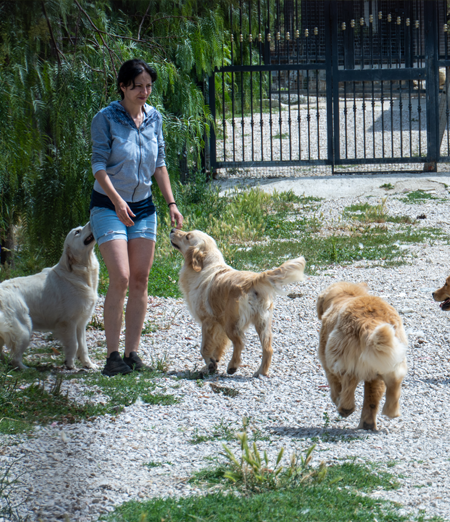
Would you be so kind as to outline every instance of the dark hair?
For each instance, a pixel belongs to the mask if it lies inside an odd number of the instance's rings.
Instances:
[[[118,74],[117,81],[117,86],[118,92],[123,100],[124,94],[121,88],[121,83],[126,87],[132,84],[135,89],[135,84],[134,79],[143,72],[147,72],[151,76],[153,84],[157,79],[157,72],[148,65],[144,60],[138,59],[134,59],[124,62],[121,66]]]

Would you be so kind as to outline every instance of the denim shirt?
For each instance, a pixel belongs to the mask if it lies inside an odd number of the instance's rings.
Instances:
[[[151,194],[152,177],[157,167],[165,166],[165,144],[162,132],[162,116],[156,109],[145,103],[144,108],[145,116],[139,130],[129,114],[119,102],[115,101],[97,113],[92,122],[91,128],[92,150],[92,170],[94,175],[100,170],[106,171],[115,189],[126,202],[136,202],[148,198]],[[105,195],[104,191],[96,179],[93,190]]]

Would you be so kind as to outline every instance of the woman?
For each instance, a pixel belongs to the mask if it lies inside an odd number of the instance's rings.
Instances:
[[[91,129],[93,147],[92,156],[92,166],[95,182],[91,200],[91,226],[109,274],[109,286],[104,305],[104,322],[107,345],[107,361],[102,373],[108,377],[146,368],[137,353],[147,307],[148,277],[153,261],[156,238],[156,213],[152,198],[152,177],[155,179],[169,207],[171,223],[181,229],[183,218],[175,203],[165,162],[165,146],[162,131],[162,117],[158,111],[146,103],[158,74],[142,60],[135,59],[124,62],[119,71],[117,85],[121,100],[113,102],[94,117]],[[128,299],[125,315],[125,351],[123,360],[119,353],[119,339],[121,330],[123,310],[127,289]]]

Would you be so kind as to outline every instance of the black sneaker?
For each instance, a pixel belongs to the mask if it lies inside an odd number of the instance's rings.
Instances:
[[[111,377],[120,374],[127,374],[133,371],[123,360],[120,356],[119,352],[116,351],[111,353],[110,357],[106,359],[106,364],[103,370],[102,369],[102,374]]]
[[[128,365],[131,370],[139,371],[144,370],[150,370],[150,367],[146,366],[143,362],[139,357],[136,352],[130,352],[129,356],[124,355],[123,359],[124,363]]]

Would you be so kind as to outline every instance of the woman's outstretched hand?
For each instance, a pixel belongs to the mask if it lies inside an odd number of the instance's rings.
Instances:
[[[176,228],[181,229],[183,225],[183,219],[184,219],[182,215],[179,211],[176,205],[171,205],[169,208],[170,217],[171,221],[171,226],[173,227],[176,223]]]

